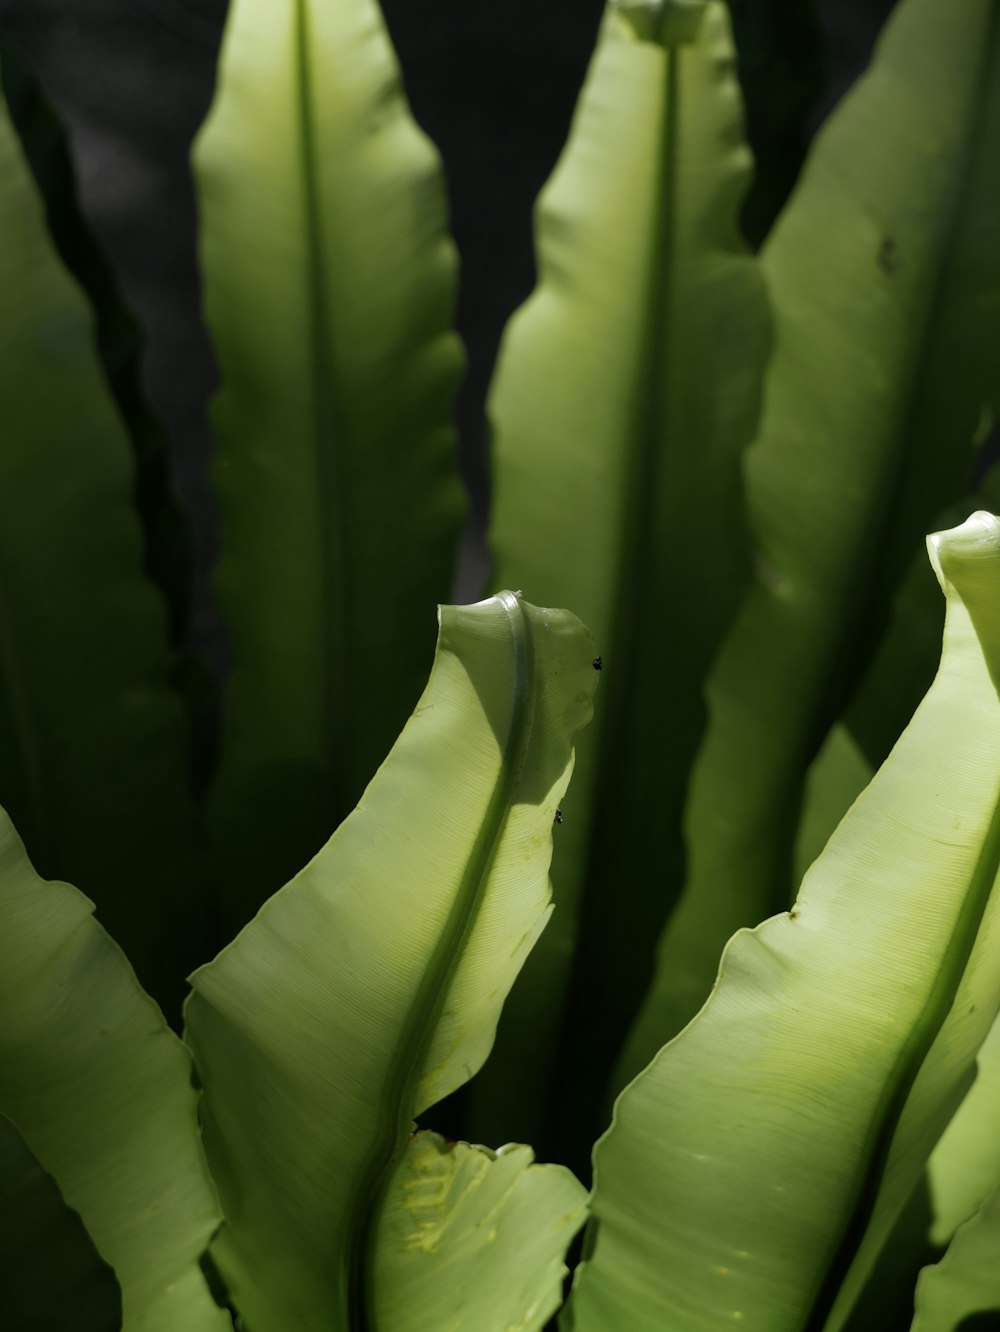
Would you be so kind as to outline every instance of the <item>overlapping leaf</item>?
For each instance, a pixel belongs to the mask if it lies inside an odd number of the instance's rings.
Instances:
[[[35,1157],[56,1182],[67,1204],[79,1213],[102,1258],[113,1267],[123,1294],[124,1332],[224,1332],[231,1320],[215,1306],[198,1264],[220,1217],[199,1141],[190,1058],[137,981],[120,950],[92,917],[92,903],[68,884],[47,882],[37,876],[9,819],[0,810],[0,1112],[14,1121]]]
[[[443,181],[436,154],[409,116],[398,69],[376,0],[234,0],[228,18],[216,100],[195,151],[207,317],[218,355],[222,385],[213,416],[220,441],[216,480],[223,525],[223,553],[216,586],[235,658],[213,809],[232,919],[239,925],[316,852],[359,796],[417,700],[433,641],[433,607],[448,598],[462,514],[450,418],[461,357],[450,324],[455,291],[455,260],[446,225]]]
[[[965,493],[985,427],[1000,411],[1000,132],[1000,8],[991,0],[943,6],[935,0],[903,0],[884,31],[871,68],[819,134],[797,190],[761,254],[776,314],[776,351],[769,371],[761,431],[748,453],[748,501],[756,548],[756,584],[708,682],[710,727],[693,776],[685,821],[690,861],[684,898],[661,939],[655,983],[622,1062],[619,1081],[635,1074],[705,1001],[724,940],[739,926],[754,924],[791,901],[793,847],[805,770],[871,656],[891,598],[942,505]]]
[[[563,1166],[533,1165],[530,1148],[510,1145],[495,1153],[463,1143],[448,1143],[433,1133],[416,1133],[389,1185],[374,1258],[374,1326],[384,1332],[465,1332],[539,1332],[561,1303],[567,1245],[586,1217],[586,1190]]]
[[[4,104],[0,103],[0,403],[0,803],[10,810],[41,873],[77,882],[98,901],[102,920],[124,946],[144,982],[163,1003],[179,1003],[184,974],[204,953],[204,903],[188,786],[189,738],[179,701],[167,689],[168,641],[163,601],[144,577],[142,541],[133,506],[135,475],[130,448],[103,381],[85,300],[56,258],[46,233],[43,211]]]
[[[939,675],[891,755],[808,873],[792,911],[735,936],[723,955],[717,986],[702,1012],[618,1098],[614,1123],[595,1152],[594,1234],[570,1304],[573,1332],[612,1332],[680,1326],[691,1332],[738,1324],[752,1332],[834,1332],[843,1321],[942,1130],[968,1087],[976,1054],[994,1019],[1000,990],[1000,704],[1000,519],[981,513],[929,543],[948,606]]]
[[[595,683],[592,640],[568,612],[540,610],[506,593],[473,607],[443,607],[438,651],[430,681],[399,740],[355,810],[311,863],[270,901],[226,950],[194,975],[186,1027],[204,1086],[205,1143],[227,1221],[212,1251],[238,1309],[254,1332],[316,1331],[370,1325],[372,1262],[384,1189],[410,1138],[411,1120],[471,1077],[488,1054],[502,1002],[550,913],[549,867],[553,818],[572,769],[571,736],[589,717]],[[542,1278],[551,1266],[547,1243],[537,1253]]]
[[[113,1271],[101,1259],[79,1216],[66,1206],[54,1181],[43,1170],[10,1120],[0,1114],[0,1325],[12,1332],[50,1332],[57,1328],[73,1328],[75,1332],[120,1332],[122,1324],[121,1295]]]
[[[744,567],[740,520],[740,452],[753,432],[767,335],[763,284],[738,234],[737,215],[749,168],[725,5],[665,2],[609,8],[564,154],[537,210],[538,289],[506,333],[489,408],[495,428],[495,514],[491,536],[499,583],[525,587],[549,604],[569,605],[587,622],[602,655],[606,680],[593,734],[584,738],[571,800],[557,844],[554,874],[560,911],[506,1008],[493,1060],[475,1088],[474,1132],[491,1141],[508,1131],[585,1165],[596,1128],[604,1078],[648,973],[650,949],[680,875],[680,808],[687,772],[703,723],[701,679],[740,596]],[[538,1137],[550,1095],[549,1134]]]

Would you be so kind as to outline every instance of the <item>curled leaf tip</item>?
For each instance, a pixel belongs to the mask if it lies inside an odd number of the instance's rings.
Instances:
[[[961,525],[927,536],[927,545],[930,561],[943,591],[948,583],[953,583],[958,572],[988,560],[996,560],[1000,554],[1000,518],[984,510],[973,512]]]

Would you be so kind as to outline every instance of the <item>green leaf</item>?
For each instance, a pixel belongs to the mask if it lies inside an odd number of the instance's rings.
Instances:
[[[212,1251],[238,1309],[253,1332],[362,1327],[371,1308],[370,1253],[381,1192],[409,1139],[411,1120],[474,1075],[489,1052],[502,1003],[550,912],[551,826],[572,767],[571,735],[589,718],[597,674],[592,670],[593,642],[568,612],[540,610],[505,592],[473,607],[442,607],[438,648],[430,681],[401,737],[355,809],[322,851],[211,964],[195,973],[187,1008],[188,1036],[203,1080],[205,1144],[227,1222]]]
[[[46,1332],[71,1327],[76,1332],[119,1332],[122,1325],[121,1294],[112,1269],[103,1262],[78,1215],[66,1206],[54,1181],[46,1174],[11,1121],[0,1114],[0,1325],[12,1332]]]
[[[1000,1178],[1000,1136],[996,1131],[1000,1113],[1000,1021],[995,1021],[978,1054],[976,1079],[943,1134],[928,1162],[928,1175],[933,1213],[929,1237],[934,1244],[943,1246],[951,1240],[959,1226],[970,1218],[985,1202],[993,1182]]]
[[[496,1152],[422,1132],[415,1135],[389,1185],[374,1256],[375,1326],[382,1332],[529,1332],[542,1328],[561,1303],[565,1250],[586,1217],[586,1190],[565,1167],[534,1164],[529,1147],[511,1145]]]
[[[199,1141],[190,1057],[138,983],[121,951],[92,918],[92,903],[68,884],[45,882],[35,873],[8,817],[0,810],[0,1111],[16,1123],[32,1152],[55,1179],[67,1204],[79,1213],[101,1256],[113,1266],[122,1289],[125,1332],[220,1332],[230,1326],[228,1316],[214,1305],[197,1263],[220,1219]]]
[[[498,583],[523,587],[548,604],[572,606],[588,625],[602,653],[605,683],[593,733],[585,737],[553,869],[559,912],[512,996],[486,1076],[474,1086],[473,1134],[492,1142],[507,1132],[536,1143],[547,1099],[552,1097],[544,1149],[584,1168],[598,1124],[603,1081],[648,977],[651,948],[681,874],[680,809],[686,777],[703,725],[701,678],[739,599],[745,559],[740,526],[740,451],[753,433],[766,339],[765,299],[759,274],[738,233],[737,214],[751,162],[741,139],[741,107],[724,4],[668,3],[608,10],[564,155],[540,201],[537,217],[539,288],[506,332],[489,409],[496,428],[494,547]]]
[[[890,618],[867,672],[809,768],[795,850],[795,879],[799,881],[851,804],[886,757],[934,678],[939,656],[939,590],[922,550],[912,563],[894,597]],[[963,523],[977,508],[1000,512],[1000,467],[993,466],[977,483],[972,493],[938,513],[934,527],[940,530]]]
[[[1000,127],[1000,12],[994,0],[942,5],[936,0],[903,0],[887,25],[870,69],[819,134],[799,186],[761,255],[776,311],[776,349],[767,382],[761,431],[747,455],[748,503],[756,547],[757,581],[708,683],[711,725],[694,772],[686,816],[690,866],[684,896],[660,943],[656,981],[622,1061],[620,1079],[631,1077],[706,999],[725,938],[787,905],[793,895],[793,845],[806,769],[870,659],[896,589],[942,505],[966,492],[983,428],[1000,410]]]
[[[415,704],[433,643],[433,606],[448,598],[463,510],[450,417],[462,358],[450,326],[456,286],[454,249],[447,234],[444,186],[436,153],[410,118],[395,58],[375,0],[235,0],[230,8],[215,103],[195,150],[207,316],[223,380],[213,417],[220,443],[216,480],[224,534],[216,587],[235,657],[212,817],[224,864],[230,917],[240,925],[321,846],[361,793]]]
[[[941,1262],[923,1270],[917,1285],[916,1313],[911,1332],[988,1332],[1000,1323],[1000,1267],[996,1261],[1000,1242],[1000,1186],[996,1186],[976,1216],[959,1230]]]
[[[41,874],[77,882],[97,901],[102,921],[126,949],[146,985],[163,1003],[179,1003],[184,973],[204,951],[204,886],[196,855],[194,816],[188,789],[188,734],[179,701],[167,688],[168,646],[164,605],[142,573],[142,540],[133,505],[135,474],[129,445],[103,382],[85,301],[50,249],[43,212],[4,104],[0,98],[0,380],[3,421],[0,454],[0,801],[15,820]]]
[[[103,370],[132,447],[135,464],[135,500],[143,531],[145,569],[161,590],[169,609],[172,644],[182,648],[189,629],[193,574],[193,554],[187,525],[173,494],[166,437],[145,399],[141,380],[142,332],[124,300],[114,272],[81,211],[68,137],[34,76],[15,52],[0,39],[2,84],[12,123],[45,207],[47,225],[62,262],[84,290],[93,309],[95,338]]]
[[[832,1332],[840,1327],[881,1246],[917,1182],[929,1153],[968,1086],[974,1059],[995,1015],[1000,993],[1000,894],[995,892],[1000,850],[1000,519],[982,513],[928,543],[948,601],[942,665],[931,689],[887,761],[807,874],[793,910],[735,936],[723,955],[716,988],[700,1014],[619,1097],[612,1126],[595,1150],[594,1234],[571,1301],[573,1332],[683,1328],[690,1332],[738,1325],[750,1332]]]

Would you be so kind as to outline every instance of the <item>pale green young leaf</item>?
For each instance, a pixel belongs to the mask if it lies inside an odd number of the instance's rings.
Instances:
[[[961,527],[931,538],[932,559],[948,600],[942,661],[936,680],[896,747],[807,874],[793,910],[736,935],[725,950],[713,996],[693,1021],[620,1096],[612,1126],[595,1150],[594,1232],[570,1305],[573,1332],[642,1332],[676,1326],[695,1332],[738,1326],[750,1332],[833,1332],[841,1326],[873,1261],[916,1184],[930,1152],[969,1084],[976,1054],[992,1023],[1000,994],[1000,896],[995,892],[1000,850],[1000,519],[978,513]]]
[[[494,1151],[460,1142],[450,1144],[434,1133],[420,1132],[412,1138],[388,1188],[374,1253],[374,1326],[383,1332],[539,1332],[561,1303],[567,1246],[586,1218],[586,1190],[564,1166],[532,1164],[534,1155],[527,1146],[511,1145]]]
[[[489,1052],[501,1006],[551,910],[549,877],[553,821],[572,769],[572,736],[589,718],[597,675],[592,667],[593,644],[580,622],[566,611],[541,610],[506,592],[474,607],[442,607],[438,649],[429,683],[399,739],[356,808],[314,860],[267,904],[218,959],[195,973],[186,1026],[203,1084],[205,1143],[227,1221],[212,1251],[239,1311],[253,1332],[318,1332],[363,1326],[372,1315],[372,1251],[382,1194],[409,1141],[412,1119],[472,1077]]]

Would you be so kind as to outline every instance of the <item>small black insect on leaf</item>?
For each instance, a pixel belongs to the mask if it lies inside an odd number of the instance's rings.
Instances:
[[[602,660],[601,656],[598,656],[593,659],[592,665],[594,670],[599,671],[602,669]]]
[[[555,812],[554,820],[555,824],[563,824],[563,815],[561,809],[557,808]]]

